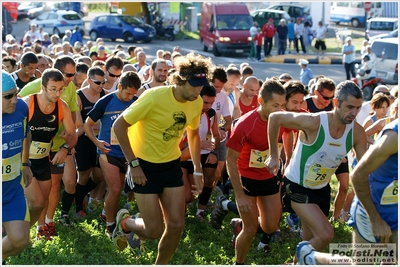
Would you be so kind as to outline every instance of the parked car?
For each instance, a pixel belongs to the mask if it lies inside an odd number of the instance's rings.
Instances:
[[[275,10],[269,9],[261,9],[252,12],[251,15],[253,19],[253,21],[258,23],[261,28],[262,28],[264,24],[268,22],[269,18],[273,18],[275,27],[276,26],[278,26],[281,19],[285,19],[287,23],[289,21],[291,17],[289,15],[286,11]]]
[[[366,39],[368,40],[372,37],[380,34],[389,33],[397,29],[398,29],[398,18],[386,18],[381,17],[377,18],[373,18],[368,20],[365,34],[366,34]]]
[[[131,42],[138,41],[151,42],[155,38],[156,34],[155,28],[153,26],[146,24],[141,20],[133,16],[116,14],[111,14],[107,15],[102,15],[95,17],[90,26],[89,33],[91,40],[95,41],[98,37],[105,38],[109,38],[114,42],[117,38],[121,38],[125,40],[125,42]]]
[[[29,19],[33,19],[37,17],[44,12],[49,11],[52,9],[52,3],[42,2],[22,2],[18,7],[18,18],[23,18],[28,17]]]
[[[81,31],[83,37],[85,33],[84,30],[84,23],[80,15],[74,11],[57,10],[46,12],[40,15],[35,19],[30,22],[35,23],[37,27],[42,26],[44,31],[50,34],[56,34],[61,37],[64,35],[66,30],[74,30],[74,26],[78,26]]]
[[[372,52],[376,53],[377,59],[375,62],[375,69],[378,77],[383,79],[384,84],[398,84],[398,45],[399,41],[398,38],[387,38],[385,39],[380,39],[374,40],[371,44]]]
[[[369,40],[370,43],[375,40],[379,39],[392,38],[398,38],[398,29],[395,30],[389,33],[380,34],[375,36],[371,37]]]
[[[311,24],[309,25],[312,26],[313,24],[312,18],[310,14],[310,7],[299,4],[294,4],[287,3],[283,4],[280,4],[269,6],[268,9],[286,11],[289,15],[291,17],[296,18],[294,19],[301,18],[302,22],[303,23],[307,21]]]
[[[88,14],[88,8],[86,4],[82,2],[57,2],[53,3],[54,8],[56,8],[60,10],[72,10],[76,12],[82,16],[83,17],[87,16]]]

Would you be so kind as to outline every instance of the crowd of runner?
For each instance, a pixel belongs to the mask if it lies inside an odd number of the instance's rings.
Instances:
[[[3,260],[21,252],[29,242],[31,226],[37,228],[36,238],[50,240],[57,235],[57,228],[70,226],[76,220],[84,219],[88,213],[102,206],[99,218],[104,221],[105,233],[114,243],[117,249],[140,249],[147,239],[160,239],[156,264],[168,264],[179,244],[189,204],[195,202],[197,207],[195,218],[202,221],[207,220],[206,207],[212,205],[211,226],[220,230],[225,216],[231,211],[239,216],[231,221],[236,264],[243,264],[256,232],[262,233],[258,249],[265,253],[271,253],[270,242],[281,240],[279,222],[285,219],[292,232],[299,234],[303,240],[297,248],[294,261],[303,264],[328,264],[326,255],[320,254],[333,239],[332,221],[349,222],[356,234],[354,242],[374,243],[380,241],[397,243],[397,166],[398,85],[391,89],[383,85],[376,87],[372,100],[364,103],[362,93],[357,84],[347,80],[337,84],[328,76],[318,76],[305,85],[286,74],[269,78],[254,76],[252,67],[247,63],[217,67],[211,59],[191,53],[185,54],[176,46],[173,51],[157,50],[156,59],[150,63],[146,61],[146,53],[142,47],[130,46],[126,52],[120,44],[113,50],[106,46],[101,38],[83,45],[72,32],[59,44],[60,37],[43,34],[31,28],[20,47],[12,36],[7,36],[2,55],[2,124]],[[332,206],[330,197],[330,181],[334,173],[338,181],[338,192]],[[140,213],[135,215],[129,214],[135,201]],[[235,201],[229,201],[229,187],[233,188]],[[120,198],[127,199],[124,208],[119,210]],[[369,215],[360,220],[356,213],[364,212]],[[214,204],[211,195],[216,189],[217,195]],[[372,151],[383,156],[372,158]],[[350,180],[354,190],[348,194]],[[57,208],[61,216],[55,218]]]

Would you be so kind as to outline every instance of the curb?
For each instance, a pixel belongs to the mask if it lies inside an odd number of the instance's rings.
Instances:
[[[278,56],[275,56],[264,58],[264,62],[275,63],[281,63],[298,64],[299,60],[301,59],[305,59],[310,62],[308,63],[311,64],[321,64],[330,65],[334,64],[339,65],[344,65],[342,57],[326,55],[323,59],[312,55],[301,55],[293,57],[294,56],[290,57],[280,55],[276,55]],[[356,60],[356,63],[361,64],[360,60]]]

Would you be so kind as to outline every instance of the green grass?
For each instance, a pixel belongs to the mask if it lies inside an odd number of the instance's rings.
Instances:
[[[40,265],[44,264],[57,265],[115,265],[131,265],[154,264],[157,254],[158,240],[146,240],[146,250],[134,253],[128,248],[123,251],[118,251],[104,233],[105,226],[98,218],[101,208],[88,215],[87,220],[79,221],[72,227],[64,227],[56,220],[56,228],[59,235],[51,241],[35,240],[36,232],[35,226],[31,228],[31,244],[19,255],[8,259],[6,264],[19,265]],[[179,247],[169,263],[176,265],[230,265],[235,263],[234,250],[231,242],[232,234],[229,223],[232,218],[237,217],[232,213],[228,214],[224,221],[222,229],[216,231],[207,221],[199,221],[194,218],[196,210],[195,202],[189,205],[189,214],[186,220],[186,224]],[[283,240],[281,244],[271,243],[272,253],[268,256],[256,250],[261,234],[257,234],[246,259],[246,264],[253,265],[278,264],[291,263],[297,243],[301,241],[298,236],[291,233],[287,227],[284,220],[288,213],[284,213],[280,225]],[[332,243],[351,243],[351,227],[334,221],[333,225],[335,233]],[[337,180],[333,176],[331,184],[333,189],[331,194],[332,204],[337,191]],[[126,200],[126,196],[122,196],[118,207],[122,208]],[[206,210],[208,221],[211,209]],[[138,212],[135,205],[131,214]],[[55,219],[59,217],[59,210],[57,210]],[[76,209],[72,206],[70,215]],[[215,198],[215,193],[212,194],[212,202]]]

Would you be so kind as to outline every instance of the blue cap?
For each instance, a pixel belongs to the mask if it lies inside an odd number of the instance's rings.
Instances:
[[[11,76],[9,73],[4,70],[2,70],[2,92],[4,93],[10,91],[15,88],[17,88],[16,82],[15,81]]]

